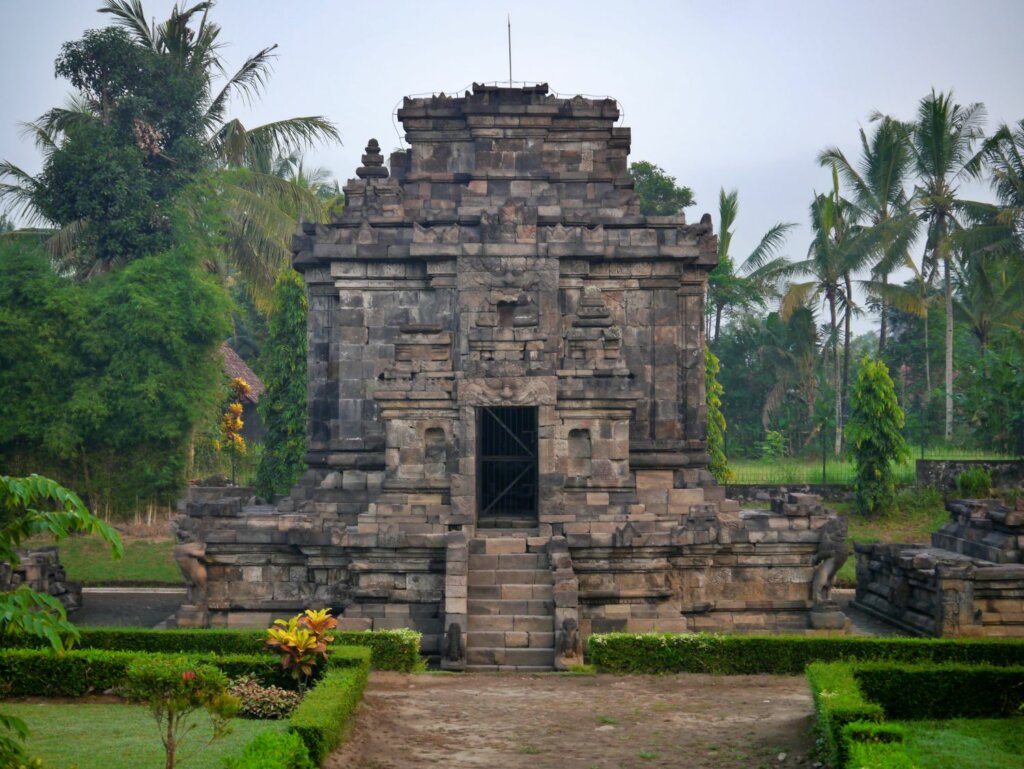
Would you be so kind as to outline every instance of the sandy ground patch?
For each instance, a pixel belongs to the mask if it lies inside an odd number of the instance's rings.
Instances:
[[[348,741],[325,764],[326,769],[399,769],[431,767],[454,769],[572,769],[644,767],[740,768],[811,766],[813,743],[810,733],[813,703],[803,676],[593,676],[481,674],[419,675],[374,672]]]

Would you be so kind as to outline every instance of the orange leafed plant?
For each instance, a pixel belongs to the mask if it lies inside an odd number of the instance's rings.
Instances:
[[[275,621],[273,626],[267,629],[267,646],[281,654],[281,664],[284,669],[290,670],[302,689],[306,681],[319,661],[327,658],[327,646],[335,639],[328,632],[337,626],[337,620],[330,615],[330,608],[316,611],[308,610],[287,620],[280,619]]]

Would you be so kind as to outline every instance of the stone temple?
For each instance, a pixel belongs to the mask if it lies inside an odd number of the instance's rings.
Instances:
[[[206,498],[196,489],[180,522],[178,558],[192,585],[179,624],[258,624],[306,606],[331,606],[351,628],[415,628],[424,634],[423,649],[449,668],[552,668],[578,661],[588,633],[614,631],[806,632],[843,629],[845,619],[828,597],[830,581],[846,556],[844,526],[813,497],[793,495],[770,510],[740,511],[708,473],[703,320],[707,274],[716,264],[716,240],[708,214],[692,225],[682,216],[642,216],[627,168],[631,136],[614,99],[558,98],[544,84],[522,89],[476,85],[464,95],[406,99],[397,114],[411,148],[391,154],[388,167],[374,139],[347,186],[344,215],[330,224],[303,224],[294,240],[294,267],[304,275],[309,305],[308,470],[291,496],[272,506],[245,505],[238,497]]]

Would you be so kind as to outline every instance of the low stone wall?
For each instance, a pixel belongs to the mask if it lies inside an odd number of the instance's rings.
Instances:
[[[1024,488],[1024,460],[920,460],[916,460],[916,482],[918,486],[931,486],[943,490],[955,490],[958,476],[966,470],[980,467],[988,470],[991,474],[994,488]]]
[[[844,501],[852,496],[852,486],[843,484],[730,484],[725,487],[725,497],[741,502],[768,502],[776,498],[784,498],[790,493],[811,494],[816,495],[827,501]]]
[[[67,611],[73,611],[82,607],[82,588],[80,583],[67,581],[64,569],[59,560],[58,548],[54,546],[19,551],[20,564],[14,570],[6,563],[0,565],[0,592],[5,592],[15,589],[22,584],[27,584],[33,591],[49,594],[61,601]]]
[[[882,544],[856,544],[857,582],[855,605],[919,635],[941,637],[976,636],[1024,637],[1024,504],[1013,511],[995,500],[956,500],[947,504],[952,520],[932,536],[932,545]]]

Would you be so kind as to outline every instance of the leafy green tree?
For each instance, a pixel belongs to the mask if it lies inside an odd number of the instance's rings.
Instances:
[[[709,469],[719,483],[727,483],[733,476],[727,465],[727,458],[725,452],[725,431],[727,427],[722,408],[722,395],[724,389],[717,379],[720,368],[718,359],[706,345],[704,349],[708,432],[708,450],[710,457]]]
[[[634,190],[640,201],[640,213],[644,215],[669,216],[678,214],[685,208],[695,204],[693,193],[689,187],[676,185],[676,178],[668,174],[660,167],[647,161],[638,161],[630,165],[629,172],[634,180]]]
[[[27,477],[0,476],[0,567],[14,568],[19,564],[18,548],[22,541],[37,536],[48,536],[57,542],[73,534],[97,535],[111,545],[113,557],[120,557],[124,550],[117,532],[101,520],[91,514],[76,494],[49,479],[34,474]],[[68,621],[64,605],[50,595],[34,591],[25,583],[10,592],[0,592],[0,648],[11,635],[27,635],[40,638],[55,651],[61,652],[79,639],[78,630]],[[20,719],[0,713],[0,767],[18,766],[28,760],[22,744],[29,731]]]
[[[307,305],[303,280],[294,270],[289,269],[281,272],[274,290],[274,303],[269,323],[269,346],[264,358],[265,363],[263,381],[267,389],[258,404],[266,431],[263,455],[257,472],[256,485],[257,493],[266,498],[288,493],[305,468],[307,349]]]
[[[851,403],[851,416],[846,429],[852,447],[856,469],[855,492],[856,504],[861,512],[868,515],[886,512],[891,508],[895,495],[894,478],[892,464],[909,458],[910,452],[902,433],[904,414],[898,403],[892,379],[884,362],[871,360],[865,357],[852,392]]]
[[[738,210],[738,193],[735,189],[728,193],[722,188],[719,197],[718,263],[708,276],[708,310],[714,317],[712,342],[718,342],[722,317],[726,310],[744,310],[756,307],[763,308],[773,296],[778,297],[777,284],[788,272],[790,264],[785,258],[776,256],[789,233],[796,225],[792,223],[777,223],[768,230],[737,272],[730,252],[734,225]]]
[[[94,508],[106,503],[114,512],[132,509],[138,503],[172,501],[184,480],[185,452],[196,419],[216,404],[222,373],[213,351],[227,333],[227,305],[223,290],[200,266],[215,244],[207,241],[214,226],[192,228],[179,223],[173,238],[178,245],[166,252],[132,261],[122,268],[83,284],[54,275],[40,246],[16,240],[0,248],[0,332],[12,342],[0,348],[0,455],[5,466],[25,471],[35,466],[84,492]],[[194,202],[188,216],[195,217],[202,203]]]

